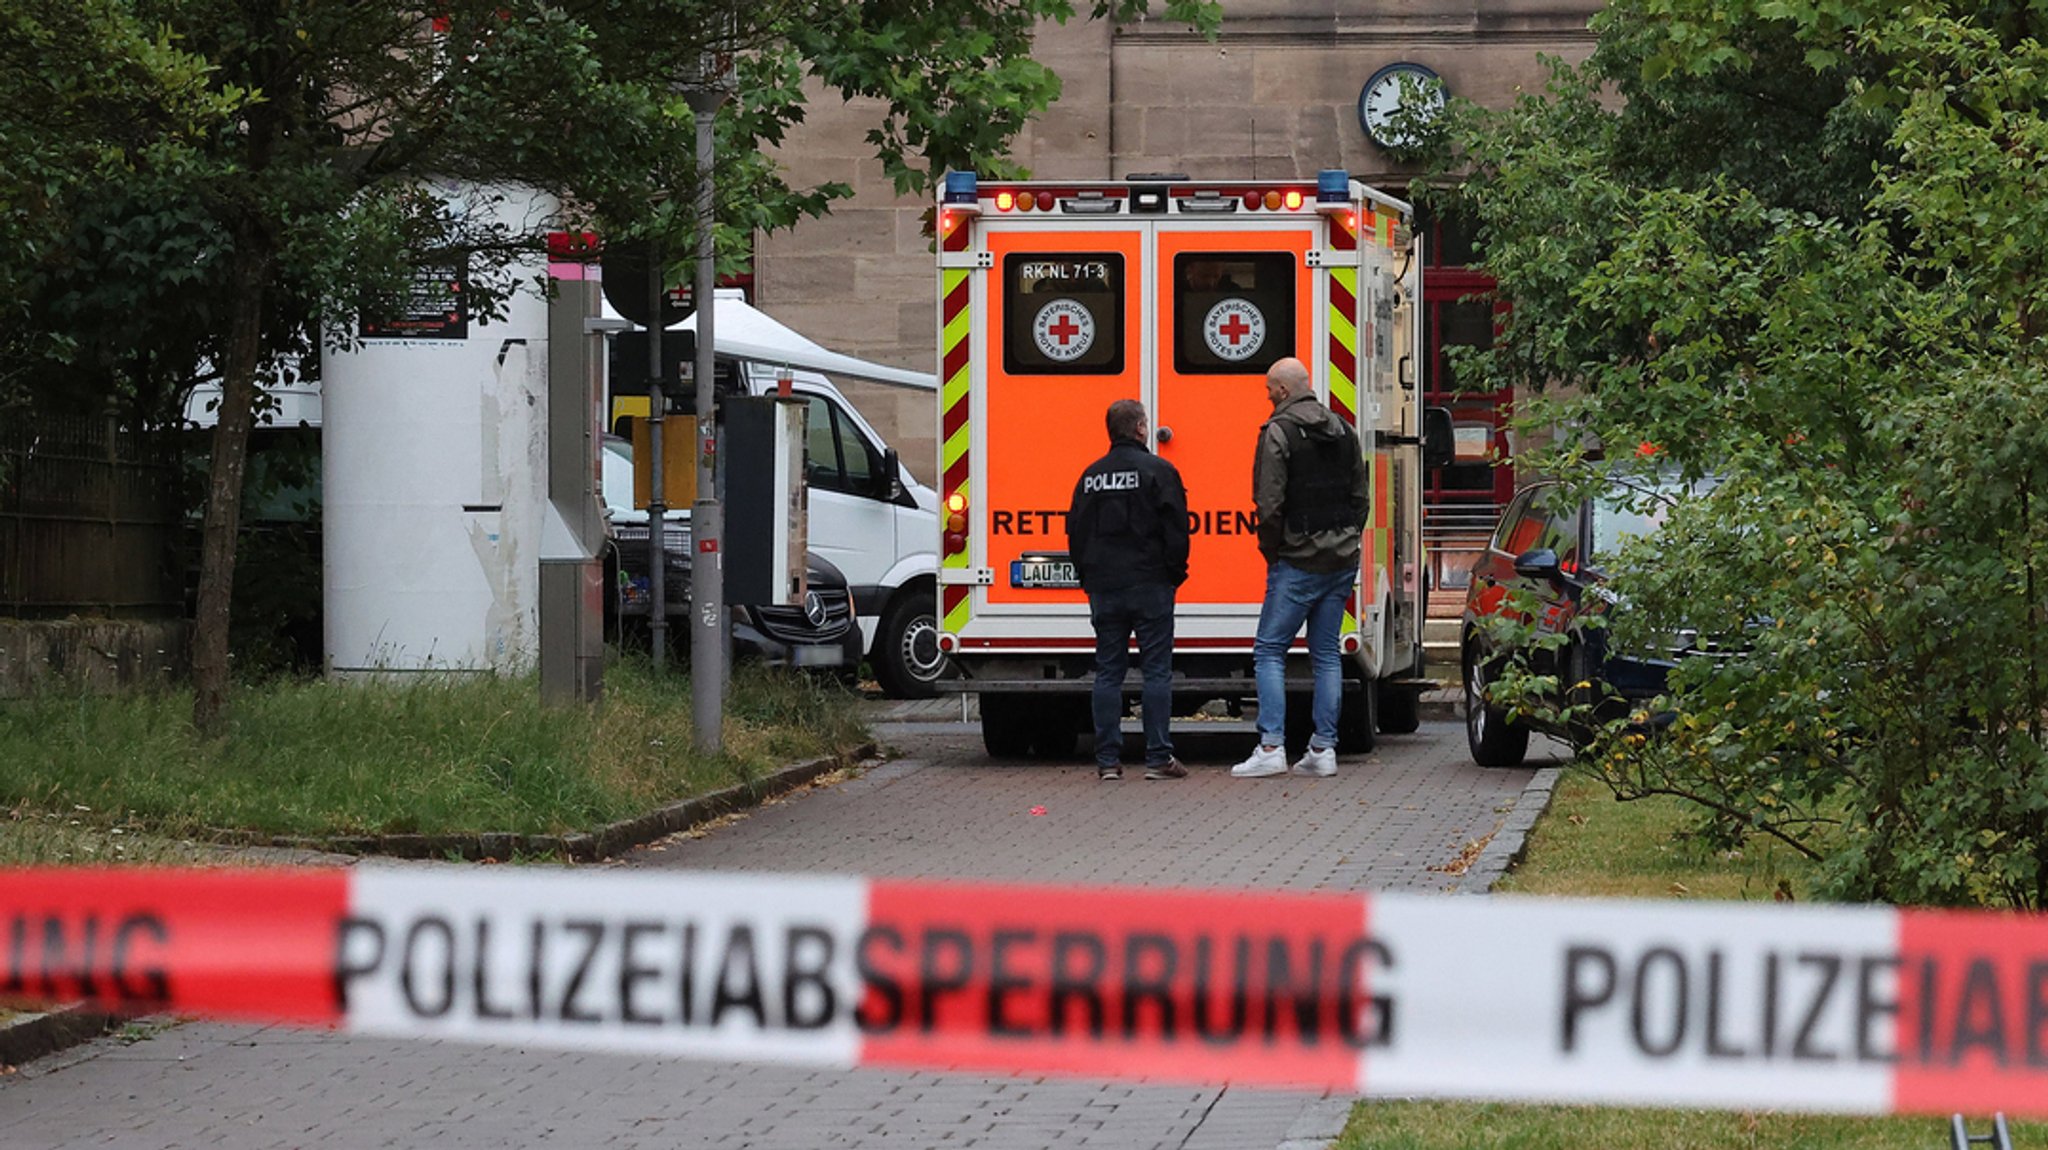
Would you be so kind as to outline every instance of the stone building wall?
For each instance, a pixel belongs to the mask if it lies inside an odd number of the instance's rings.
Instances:
[[[1012,154],[1038,178],[1113,179],[1135,172],[1181,171],[1198,178],[1300,178],[1332,166],[1400,195],[1413,175],[1371,143],[1359,125],[1356,106],[1361,85],[1379,66],[1402,59],[1429,66],[1458,95],[1499,107],[1546,80],[1541,54],[1580,61],[1594,46],[1586,22],[1600,5],[1579,0],[1225,0],[1225,29],[1213,43],[1167,22],[1049,24],[1040,34],[1036,55],[1063,79],[1063,96],[1018,138]],[[905,367],[933,370],[936,342],[936,272],[925,228],[931,203],[895,196],[863,137],[877,117],[873,106],[821,97],[778,155],[797,185],[844,180],[858,191],[829,217],[757,239],[755,288],[758,306],[835,350]],[[922,478],[934,476],[936,400],[928,393],[861,385],[854,400]]]

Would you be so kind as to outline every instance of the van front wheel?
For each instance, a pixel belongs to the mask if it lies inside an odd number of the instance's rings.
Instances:
[[[877,680],[885,694],[894,698],[929,698],[937,695],[936,682],[948,672],[948,661],[937,645],[939,634],[934,606],[929,594],[912,591],[899,594],[885,611],[878,629],[873,661]]]

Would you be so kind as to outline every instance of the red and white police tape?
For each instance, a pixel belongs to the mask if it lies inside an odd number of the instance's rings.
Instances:
[[[0,997],[94,1001],[105,1006],[335,1027],[348,1033],[839,1066],[886,1066],[1339,1089],[1374,1096],[1427,1096],[1881,1113],[1981,1110],[2048,1116],[2048,919],[2022,915],[1837,907],[1088,888],[702,873],[660,875],[367,866],[348,870],[0,870]]]

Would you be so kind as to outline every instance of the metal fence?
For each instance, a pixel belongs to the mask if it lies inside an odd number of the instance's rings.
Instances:
[[[1428,565],[1430,615],[1456,616],[1462,607],[1472,562],[1485,548],[1503,508],[1496,503],[1454,503],[1446,501],[1425,505],[1423,536]]]
[[[29,415],[0,420],[0,615],[24,618],[57,618],[75,614],[120,617],[174,617],[183,613],[183,589],[178,547],[182,525],[181,474],[178,440],[170,433],[126,429],[110,418]]]

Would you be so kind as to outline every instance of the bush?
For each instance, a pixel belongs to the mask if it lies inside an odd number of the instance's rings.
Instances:
[[[1623,797],[1676,794],[1697,804],[1696,832],[1730,848],[1757,833],[1774,836],[1823,861],[1825,894],[1926,904],[2041,907],[2048,888],[2048,771],[2043,771],[2043,721],[2048,712],[2048,505],[2048,424],[2026,413],[2048,410],[2048,383],[2038,371],[2014,369],[1977,376],[1968,388],[1938,388],[1897,408],[1897,466],[1865,470],[1779,468],[1752,456],[1706,497],[1682,505],[1651,545],[1628,550],[1609,581],[1628,608],[1613,617],[1611,644],[1656,645],[1684,626],[1741,646],[1738,659],[1681,659],[1666,697],[1644,711],[1668,713],[1669,723],[1647,738],[1638,712],[1600,727],[1584,760]],[[1554,682],[1506,675],[1502,693],[1553,722],[1586,721],[1586,709],[1546,708],[1532,696]]]

